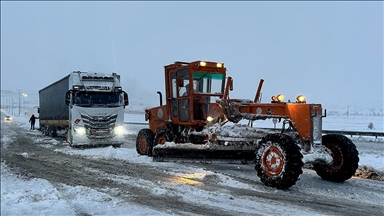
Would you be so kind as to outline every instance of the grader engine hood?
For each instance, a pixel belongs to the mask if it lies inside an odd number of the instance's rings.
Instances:
[[[219,100],[217,101],[220,105],[229,121],[236,123],[243,119],[250,120],[262,120],[275,118],[281,120],[281,119],[288,120],[291,127],[299,134],[300,138],[311,143],[317,144],[321,144],[322,128],[322,108],[320,104],[289,103],[270,103],[266,104],[262,103],[254,103],[252,100],[236,99],[230,100]]]

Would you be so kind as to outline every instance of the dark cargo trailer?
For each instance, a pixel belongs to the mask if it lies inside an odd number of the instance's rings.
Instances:
[[[40,124],[47,120],[57,120],[55,121],[49,121],[51,122],[55,122],[57,121],[57,125],[68,124],[69,116],[69,111],[68,107],[65,103],[65,99],[66,93],[70,87],[69,86],[69,75],[60,80],[44,88],[39,91],[39,114]]]

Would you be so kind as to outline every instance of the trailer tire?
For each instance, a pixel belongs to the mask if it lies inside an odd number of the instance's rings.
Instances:
[[[151,156],[154,142],[154,136],[153,132],[149,129],[141,129],[138,134],[136,141],[136,150],[138,154],[142,155],[146,155]]]
[[[73,142],[73,137],[71,129],[68,129],[67,136],[67,140],[66,140],[69,144],[69,146],[72,146]]]
[[[255,165],[255,169],[260,179],[266,186],[273,187],[279,189],[285,189],[290,187],[295,184],[302,172],[303,163],[302,159],[303,157],[298,146],[293,139],[289,136],[282,134],[269,134],[261,139],[259,143],[259,147],[256,151]]]
[[[50,132],[51,137],[55,138],[56,136],[57,138],[57,127],[55,126],[51,126],[50,130],[51,134]]]
[[[348,138],[342,135],[338,134],[330,134],[322,136],[322,144],[325,149],[330,152],[333,159],[332,165],[327,164],[317,163],[313,164],[316,172],[322,179],[335,182],[343,182],[351,178],[355,173],[358,167],[359,158],[358,155],[358,151],[354,143]]]
[[[49,134],[49,126],[44,126],[43,131],[44,135],[48,136]]]

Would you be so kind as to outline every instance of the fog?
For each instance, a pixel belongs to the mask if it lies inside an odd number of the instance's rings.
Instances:
[[[383,2],[178,2],[19,2],[1,1],[1,80],[2,98],[5,90],[36,95],[39,90],[75,70],[110,73],[115,72],[121,75],[123,88],[134,98],[140,94],[147,94],[153,96],[150,103],[158,104],[157,91],[164,91],[164,66],[177,61],[188,61],[203,60],[223,62],[227,70],[227,75],[234,78],[234,89],[230,97],[253,99],[260,79],[264,79],[262,102],[268,102],[271,96],[283,93],[287,99],[294,100],[297,95],[304,94],[309,103],[320,103],[324,105],[383,107]]]

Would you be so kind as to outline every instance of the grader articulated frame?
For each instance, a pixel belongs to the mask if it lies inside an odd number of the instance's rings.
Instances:
[[[304,96],[299,95],[294,102],[283,102],[283,95],[273,96],[270,103],[261,103],[261,90],[264,80],[260,81],[254,100],[229,98],[229,91],[233,90],[233,79],[226,76],[226,69],[223,63],[217,62],[195,61],[190,63],[184,62],[178,62],[165,66],[166,104],[162,105],[162,93],[158,92],[160,96],[160,106],[145,110],[145,120],[149,122],[149,128],[140,130],[136,142],[136,149],[139,154],[151,156],[157,161],[166,160],[170,158],[189,159],[239,159],[243,161],[253,160],[257,174],[265,185],[281,189],[287,188],[295,184],[302,172],[302,168],[305,163],[311,163],[319,176],[326,180],[341,182],[351,178],[358,166],[358,152],[355,145],[345,136],[333,134],[323,135],[322,130],[322,123],[323,113],[321,104],[307,104]],[[280,131],[270,129],[253,127],[254,121],[271,119],[275,122],[282,122],[282,127]],[[245,120],[247,124],[240,123]]]

